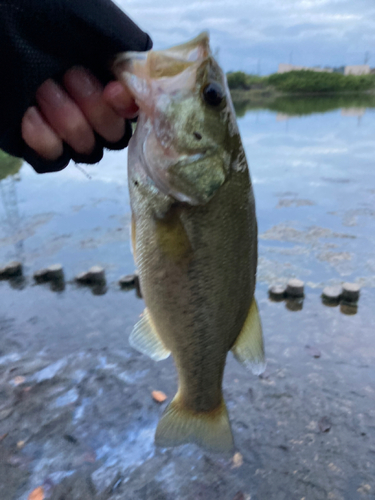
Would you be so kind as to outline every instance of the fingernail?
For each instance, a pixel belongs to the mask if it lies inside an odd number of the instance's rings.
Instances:
[[[25,123],[28,127],[32,127],[32,128],[40,126],[43,122],[43,121],[36,107],[31,107],[29,108],[28,108],[24,115],[23,119],[24,125]]]
[[[65,76],[65,84],[68,88],[69,91],[73,91],[76,97],[80,97],[85,98],[89,97],[94,94],[100,93],[102,91],[102,87],[98,80],[90,73],[83,68],[75,67],[68,71]]]
[[[36,95],[38,101],[40,100],[51,106],[55,108],[60,108],[65,104],[66,100],[66,95],[62,88],[53,81],[54,80],[49,79],[42,84],[37,91]]]
[[[121,100],[122,94],[120,93],[119,92],[118,96],[112,97],[111,95],[110,102],[111,106],[114,108],[117,113],[124,117],[129,119],[134,118],[138,115],[139,109],[137,105],[136,105],[134,101],[130,103],[125,103]]]
[[[107,90],[108,97],[111,99],[117,99],[123,97],[124,93],[124,91],[122,87],[121,86],[116,84],[112,84]]]

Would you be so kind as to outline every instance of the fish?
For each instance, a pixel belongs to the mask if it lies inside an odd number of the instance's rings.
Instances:
[[[129,338],[132,347],[155,360],[164,360],[172,353],[178,374],[178,391],[162,415],[155,432],[155,445],[162,447],[171,447],[192,442],[207,450],[222,453],[234,450],[234,440],[222,389],[223,376],[228,352],[256,374],[261,374],[265,367],[264,347],[261,323],[254,295],[257,264],[257,226],[254,196],[248,167],[225,75],[212,54],[208,33],[204,32],[189,42],[161,51],[120,53],[114,64],[114,74],[133,95],[140,109],[136,129],[128,147],[128,179],[132,214],[131,235],[134,259],[139,272],[140,285],[146,307]]]

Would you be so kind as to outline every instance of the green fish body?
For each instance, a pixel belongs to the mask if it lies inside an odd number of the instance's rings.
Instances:
[[[222,381],[227,354],[231,348],[236,358],[259,374],[264,368],[264,358],[262,332],[254,296],[257,261],[257,229],[254,198],[248,169],[225,77],[210,51],[208,37],[205,33],[188,43],[165,51],[142,54],[129,53],[119,57],[114,71],[133,93],[140,108],[140,114],[135,134],[129,145],[128,177],[132,212],[132,238],[135,260],[138,267],[142,293],[147,307],[131,334],[130,341],[135,348],[157,360],[163,359],[172,353],[178,371],[179,390],[160,420],[156,433],[156,445],[171,446],[192,442],[214,451],[230,451],[233,447],[233,439],[222,391]]]

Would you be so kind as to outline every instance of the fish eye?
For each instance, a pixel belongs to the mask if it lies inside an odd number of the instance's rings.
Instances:
[[[212,106],[216,106],[220,105],[224,98],[224,90],[221,85],[215,82],[211,82],[206,85],[203,89],[203,97],[204,99],[207,103],[208,104]]]

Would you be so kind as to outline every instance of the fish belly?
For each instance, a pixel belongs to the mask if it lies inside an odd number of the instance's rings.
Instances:
[[[196,412],[212,411],[222,403],[221,383],[227,354],[240,332],[249,309],[254,292],[256,261],[256,227],[252,193],[247,174],[238,174],[232,178],[206,206],[196,207],[180,204],[172,205],[165,217],[159,218],[152,216],[152,205],[148,211],[148,215],[136,214],[136,252],[143,296],[157,331],[165,346],[172,352],[179,374],[179,393],[184,406]]]

